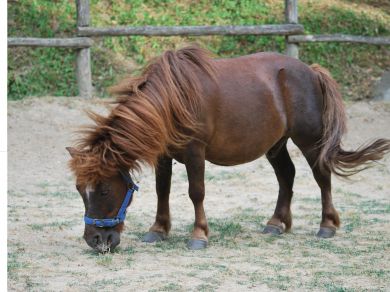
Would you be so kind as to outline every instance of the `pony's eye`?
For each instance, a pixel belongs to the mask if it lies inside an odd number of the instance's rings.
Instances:
[[[104,190],[101,192],[101,196],[106,196],[110,193],[109,192],[108,190]]]

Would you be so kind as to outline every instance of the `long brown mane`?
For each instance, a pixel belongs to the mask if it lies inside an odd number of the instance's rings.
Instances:
[[[113,176],[120,168],[134,170],[139,170],[141,164],[145,163],[152,166],[156,165],[159,155],[168,152],[168,147],[180,147],[188,143],[190,136],[198,129],[197,118],[202,102],[202,88],[197,74],[208,74],[212,79],[216,75],[208,52],[196,46],[191,46],[175,51],[167,51],[148,65],[140,76],[130,78],[111,88],[111,93],[117,96],[116,105],[107,117],[92,113],[88,114],[96,124],[81,130],[82,136],[77,143],[77,148],[81,151],[70,160],[70,167],[77,177],[80,183],[96,182],[103,177]]]

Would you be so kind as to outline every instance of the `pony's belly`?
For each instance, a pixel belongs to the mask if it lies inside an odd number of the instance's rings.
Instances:
[[[219,165],[228,166],[236,165],[245,163],[250,162],[260,157],[266,153],[271,148],[273,143],[264,143],[264,141],[254,141],[248,142],[244,144],[240,143],[230,143],[222,145],[209,145],[206,150],[206,159],[212,163]]]
[[[213,157],[215,156],[210,157],[206,157],[206,160],[216,165],[225,166],[231,166],[238,165],[253,161],[254,160],[262,156],[264,153],[251,157],[240,157],[239,159],[235,158],[236,159],[232,159],[229,157]]]

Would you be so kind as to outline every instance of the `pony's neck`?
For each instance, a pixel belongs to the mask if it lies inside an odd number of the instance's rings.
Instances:
[[[113,88],[111,92],[118,96],[118,106],[114,108],[110,116],[109,138],[116,149],[121,149],[130,160],[135,160],[155,166],[160,155],[168,152],[168,148],[179,149],[188,143],[199,129],[198,120],[198,114],[201,110],[203,89],[199,74],[215,80],[215,71],[212,61],[208,56],[208,52],[198,47],[188,47],[177,51],[167,51],[146,68],[140,77],[128,79]],[[123,166],[132,168],[131,163]]]
[[[177,51],[168,51],[148,66],[140,77],[124,80],[118,85],[112,88],[111,92],[118,96],[117,105],[107,118],[96,114],[92,117],[96,124],[88,134],[86,138],[82,140],[82,146],[89,147],[100,161],[100,168],[104,169],[107,165],[115,165],[127,170],[136,168],[145,163],[152,166],[156,166],[159,156],[168,153],[168,149],[179,149],[188,143],[199,129],[198,117],[202,104],[202,86],[199,75],[207,76],[215,80],[213,62],[208,56],[208,52],[197,47],[188,47]]]

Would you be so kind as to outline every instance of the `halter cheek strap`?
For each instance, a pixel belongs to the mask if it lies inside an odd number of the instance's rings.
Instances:
[[[122,176],[126,181],[129,187],[125,197],[119,210],[116,216],[113,218],[97,219],[89,217],[85,214],[84,219],[85,224],[89,225],[93,225],[93,226],[102,228],[107,227],[113,227],[124,221],[126,216],[126,210],[129,203],[133,195],[134,191],[138,191],[138,187],[132,180],[129,174],[125,172],[121,171],[120,172]]]

